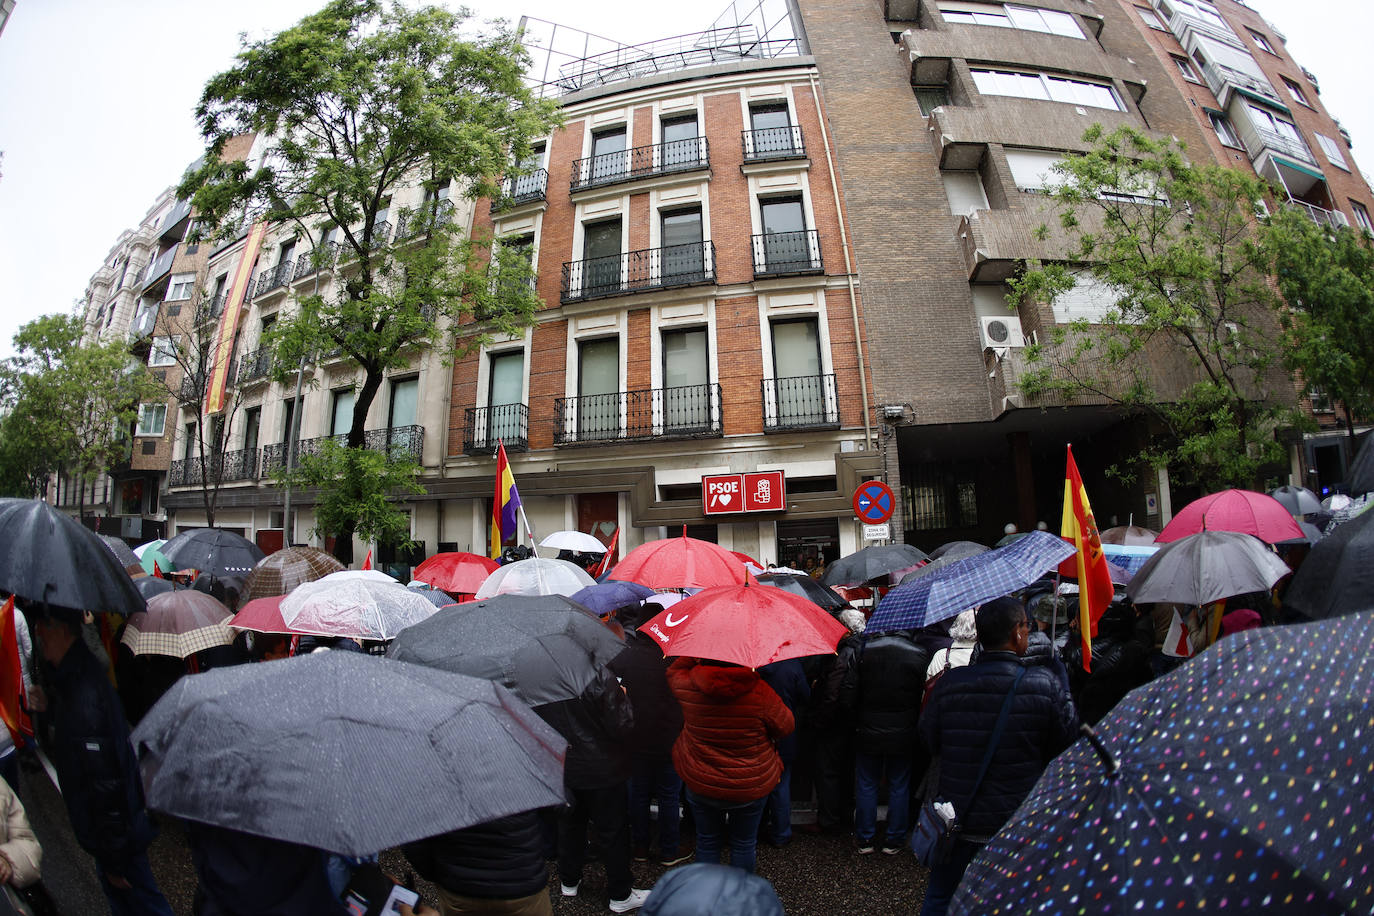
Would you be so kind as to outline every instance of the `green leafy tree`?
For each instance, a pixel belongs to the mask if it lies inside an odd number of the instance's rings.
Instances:
[[[1063,241],[1062,257],[1054,262],[1032,262],[1012,284],[1011,301],[1053,302],[1086,275],[1107,286],[1118,300],[1101,320],[1054,325],[1027,353],[1030,368],[1020,381],[1022,392],[1032,397],[1052,394],[1068,401],[1093,398],[1152,416],[1164,435],[1153,436],[1140,459],[1145,465],[1164,466],[1207,489],[1259,485],[1265,467],[1283,459],[1275,430],[1300,423],[1292,378],[1283,368],[1278,345],[1281,303],[1268,272],[1273,257],[1260,223],[1271,190],[1255,176],[1219,166],[1189,162],[1176,142],[1156,141],[1129,127],[1109,133],[1095,125],[1083,137],[1092,149],[1055,167],[1062,180],[1048,192],[1060,219],[1054,230]],[[1140,468],[1116,468],[1127,477]],[[1051,227],[1043,226],[1040,237],[1050,237]]]
[[[405,454],[349,448],[331,439],[323,442],[318,453],[302,455],[297,466],[288,473],[292,486],[307,490],[328,491],[334,494],[331,498],[318,498],[315,515],[315,534],[324,535],[350,529],[365,539],[400,546],[410,545],[408,517],[396,509],[393,500],[400,496],[424,493],[414,478],[418,465]]]
[[[1274,257],[1273,272],[1290,308],[1283,313],[1285,358],[1290,368],[1299,373],[1308,385],[1318,387],[1342,406],[1353,458],[1355,420],[1374,416],[1374,238],[1357,230],[1318,225],[1302,211],[1294,208],[1277,211],[1267,224],[1267,247]]]
[[[362,369],[346,444],[351,450],[363,447],[367,415],[388,371],[408,365],[417,343],[458,350],[452,329],[469,317],[479,317],[485,334],[465,335],[461,347],[476,348],[492,333],[517,333],[530,324],[538,304],[526,265],[507,258],[502,271],[523,273],[522,282],[495,282],[489,273],[490,240],[465,236],[453,222],[440,193],[454,182],[468,197],[496,196],[496,178],[528,158],[532,141],[547,134],[558,121],[557,106],[533,96],[522,79],[527,58],[515,32],[497,23],[486,32],[464,38],[465,16],[429,6],[415,10],[374,0],[336,0],[278,36],[244,45],[233,68],[209,80],[196,113],[210,152],[181,187],[205,224],[229,231],[247,215],[294,226],[320,256],[324,232],[337,230],[337,275],[333,289],[300,298],[292,315],[278,322],[272,335],[281,379],[318,353],[338,353]],[[220,155],[229,139],[249,131],[269,139],[259,163],[225,162]],[[348,505],[362,494],[347,490],[360,479],[351,470],[369,463],[361,458],[335,468],[338,485],[324,489],[321,499]],[[419,212],[398,213],[390,205],[394,193],[419,184],[431,191]],[[323,504],[319,512],[338,519],[336,553],[350,560],[353,523]]]

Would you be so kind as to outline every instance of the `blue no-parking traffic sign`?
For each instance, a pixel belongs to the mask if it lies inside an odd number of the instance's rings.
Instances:
[[[863,522],[869,524],[880,524],[889,520],[895,508],[895,497],[892,490],[884,483],[875,480],[863,483],[855,491],[852,504],[856,516]]]

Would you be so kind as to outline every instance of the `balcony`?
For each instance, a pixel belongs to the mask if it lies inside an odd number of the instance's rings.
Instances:
[[[419,211],[403,211],[396,225],[393,241],[400,242],[423,235],[429,235],[434,227],[444,225],[453,219],[454,206],[451,201],[445,199],[433,202],[434,208],[432,219],[429,211],[430,203],[424,203]]]
[[[417,461],[422,460],[424,427],[412,425],[365,431],[363,447],[369,450],[397,455],[407,455]],[[266,444],[263,448],[261,472],[262,476],[270,476],[285,465],[287,443]],[[332,440],[342,447],[347,444],[347,434],[304,439],[297,442],[294,466],[301,456],[322,454],[325,442]]]
[[[1203,66],[1203,73],[1208,85],[1220,104],[1224,107],[1228,105],[1232,90],[1239,89],[1263,97],[1282,106],[1282,99],[1265,77],[1261,77],[1225,66],[1212,61]]]
[[[807,158],[800,126],[794,126],[757,129],[741,131],[744,163],[748,163]]]
[[[239,363],[236,378],[236,383],[242,386],[267,377],[272,370],[274,361],[272,347],[263,347],[245,354]]]
[[[265,295],[272,291],[286,286],[293,279],[295,267],[294,262],[288,259],[282,261],[270,268],[265,269],[258,274],[255,287],[247,298]]]
[[[1345,214],[1338,210],[1327,210],[1302,201],[1290,198],[1287,202],[1288,206],[1299,208],[1306,212],[1313,222],[1320,226],[1331,228],[1345,227],[1349,225],[1349,221]]]
[[[387,244],[390,239],[392,231],[392,225],[389,221],[382,220],[374,224],[371,245],[371,250],[375,251]]]
[[[709,164],[707,140],[704,136],[624,150],[578,160],[574,164],[570,191],[575,192],[656,176],[707,168]]]
[[[835,375],[824,375],[766,379],[761,382],[765,433],[809,429],[830,429],[839,427],[839,414]]]
[[[168,472],[168,487],[191,486],[200,486],[207,482],[213,486],[221,483],[254,480],[258,477],[259,450],[255,448],[223,453],[211,457],[203,462],[200,458],[179,459],[172,462]]]
[[[292,281],[299,280],[319,271],[332,269],[338,257],[338,244],[327,242],[306,254],[302,254],[296,258]]]
[[[501,179],[499,197],[492,201],[493,212],[512,209],[526,204],[546,201],[548,175],[547,170],[540,168],[526,175],[510,176]]]
[[[186,404],[194,404],[199,402],[203,392],[202,388],[193,377],[183,377],[178,388],[178,398],[181,403]]]
[[[190,221],[191,205],[188,200],[178,200],[171,211],[164,220],[159,231],[159,239],[164,242],[179,242],[184,237]]]
[[[1176,9],[1168,21],[1169,30],[1182,42],[1186,44],[1187,33],[1191,31],[1224,41],[1237,47],[1243,47],[1238,36],[1226,24],[1214,22],[1189,15],[1184,7],[1179,7],[1175,4]],[[1154,5],[1157,9],[1161,0],[1154,0]]]
[[[684,437],[701,438],[718,437],[723,434],[721,414],[721,392],[718,383],[561,398],[555,400],[556,427],[554,433],[554,445],[601,444],[609,442]]]
[[[503,443],[508,451],[525,451],[528,447],[528,406],[520,403],[474,408],[468,408],[465,413],[463,437],[463,453],[467,455],[490,454],[496,450],[498,443]]]
[[[171,265],[177,253],[177,246],[174,245],[151,262],[145,275],[142,292],[146,293],[161,281],[166,279],[170,272]]]
[[[560,298],[564,303],[602,298],[654,290],[712,283],[716,281],[713,242],[695,243],[629,252],[618,255],[563,263]]]
[[[817,229],[766,234],[752,236],[752,246],[755,279],[783,276],[824,273]]]

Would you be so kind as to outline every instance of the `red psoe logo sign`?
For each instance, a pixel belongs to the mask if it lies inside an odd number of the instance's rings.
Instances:
[[[782,471],[741,474],[703,476],[702,481],[702,501],[704,515],[709,516],[741,513],[785,510],[785,479]]]

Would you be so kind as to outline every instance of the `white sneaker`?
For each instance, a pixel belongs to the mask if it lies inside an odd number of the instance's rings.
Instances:
[[[610,900],[609,909],[615,913],[627,913],[642,907],[650,893],[650,889],[631,889],[627,897],[620,900]]]
[[[569,885],[560,883],[561,893],[563,897],[576,897],[578,894],[580,882],[576,883],[577,884]]]

